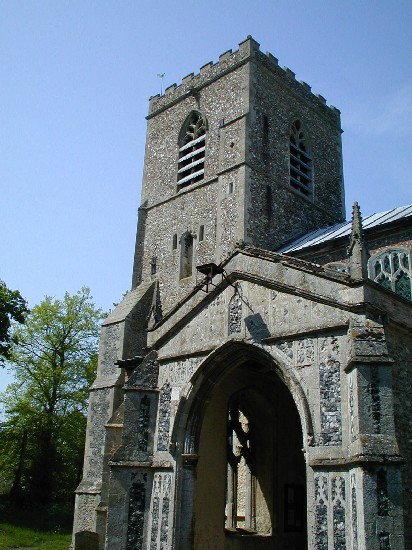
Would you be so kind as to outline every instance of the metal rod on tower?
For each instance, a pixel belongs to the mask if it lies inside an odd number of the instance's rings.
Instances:
[[[163,79],[165,75],[165,73],[158,73],[157,75],[161,80],[161,86],[160,95],[163,95]]]

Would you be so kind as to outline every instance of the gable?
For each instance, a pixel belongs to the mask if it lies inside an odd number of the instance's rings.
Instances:
[[[252,342],[264,342],[269,339],[320,331],[339,326],[347,325],[350,307],[348,300],[349,294],[357,301],[358,288],[353,288],[342,282],[323,278],[310,271],[304,272],[295,267],[272,262],[266,259],[240,255],[226,266],[226,273],[230,281],[224,279],[216,289],[207,294],[199,290],[149,333],[148,344],[156,349],[162,357],[171,356],[206,353],[229,340],[236,339]]]

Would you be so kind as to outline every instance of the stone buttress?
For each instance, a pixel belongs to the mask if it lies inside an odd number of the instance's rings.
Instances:
[[[113,451],[118,446],[118,442],[121,411],[123,400],[125,373],[117,366],[117,361],[125,356],[130,357],[140,354],[145,347],[147,319],[153,306],[154,295],[156,286],[153,282],[131,291],[103,323],[100,344],[97,376],[91,388],[86,437],[83,479],[76,491],[75,522],[75,532],[87,531],[98,532],[104,535],[106,522],[107,495],[108,459]],[[111,420],[112,425],[111,429],[106,429]]]

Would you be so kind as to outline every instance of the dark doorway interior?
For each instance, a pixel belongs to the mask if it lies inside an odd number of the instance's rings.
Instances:
[[[206,407],[200,434],[199,457],[196,475],[194,539],[194,547],[221,550],[278,549],[307,550],[306,522],[306,474],[302,440],[302,429],[296,406],[289,390],[274,370],[263,369],[252,362],[246,362],[229,371],[215,386]]]

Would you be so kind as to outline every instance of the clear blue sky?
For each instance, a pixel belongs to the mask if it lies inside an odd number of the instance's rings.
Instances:
[[[171,85],[229,49],[235,49],[250,33],[261,45],[262,51],[270,51],[286,66],[342,111],[345,183],[348,210],[355,199],[359,201],[364,215],[411,203],[412,83],[412,2],[408,0],[336,0],[178,1],[154,0],[0,0],[0,276],[11,289],[19,289],[32,306],[46,295],[58,297],[89,285],[97,305],[107,310],[130,288],[137,210],[139,205],[148,98],[160,91],[159,73],[165,73],[164,86]]]

